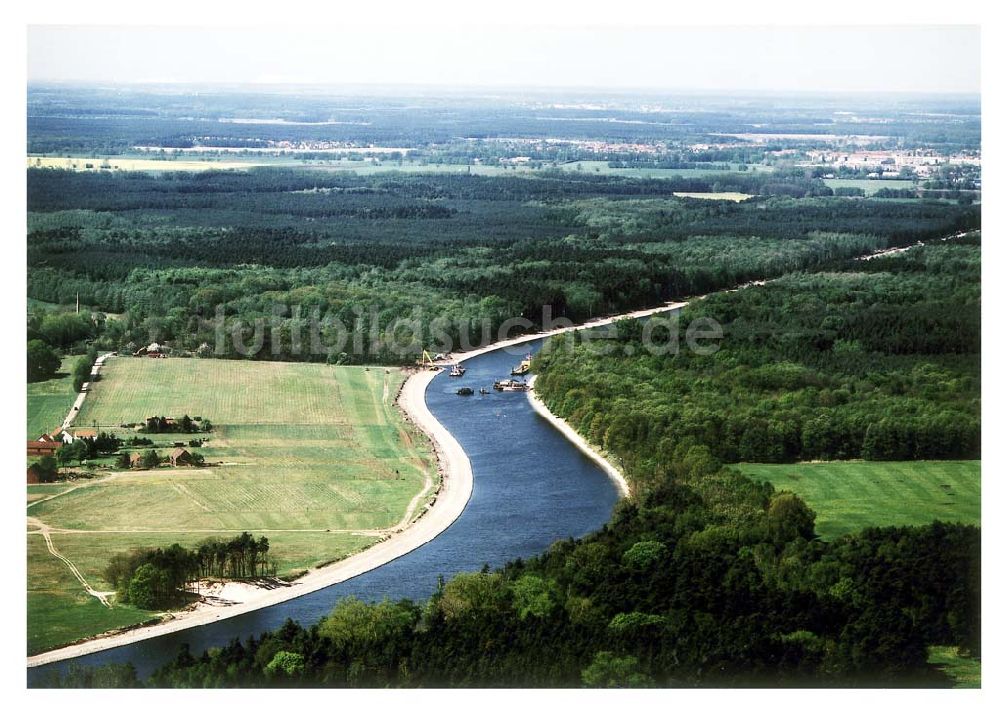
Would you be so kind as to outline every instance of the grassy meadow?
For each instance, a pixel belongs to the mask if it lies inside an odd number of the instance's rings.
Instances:
[[[980,524],[981,482],[981,461],[920,461],[894,462],[846,461],[836,462],[781,464],[739,464],[739,469],[752,478],[771,482],[776,489],[796,492],[816,513],[816,531],[822,537],[828,539],[871,526],[923,525],[935,520]]]
[[[29,655],[54,647],[67,644],[84,637],[147,621],[156,617],[156,613],[122,605],[108,609],[97,599],[86,593],[66,566],[48,552],[43,536],[29,533],[27,541],[27,562],[29,572],[27,578],[27,651]],[[97,588],[93,582],[100,580],[87,575],[88,580]],[[57,547],[62,552],[60,541],[56,541]]]
[[[28,514],[53,527],[53,541],[95,588],[106,590],[99,574],[113,554],[140,546],[166,545],[176,542],[191,546],[206,538],[232,536],[245,530],[268,536],[281,575],[295,574],[356,552],[376,542],[384,530],[400,524],[430,476],[436,476],[429,443],[394,409],[394,398],[405,377],[399,370],[295,363],[239,362],[218,360],[111,358],[81,409],[77,423],[128,437],[135,433],[119,426],[154,416],[198,416],[213,421],[211,434],[162,434],[150,436],[164,455],[172,442],[203,436],[209,440],[197,450],[209,465],[201,468],[188,467],[114,472],[95,484],[30,486]],[[78,598],[87,616],[100,613],[69,573],[45,581],[56,566],[29,564],[29,577],[40,584],[34,594],[50,596],[52,587]],[[46,625],[47,600],[34,599],[28,625]],[[76,639],[98,632],[100,624],[81,619]],[[46,500],[46,491],[65,494]]]

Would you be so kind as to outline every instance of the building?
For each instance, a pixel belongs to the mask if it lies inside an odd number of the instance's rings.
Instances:
[[[81,428],[73,431],[70,435],[71,440],[67,442],[72,442],[76,440],[89,439],[96,439],[98,436],[98,431],[94,429],[85,429]]]
[[[169,455],[169,459],[172,466],[176,467],[193,465],[194,461],[193,456],[186,449],[177,447],[173,449]]]
[[[27,484],[39,484],[41,481],[37,469],[35,465],[31,465],[27,467]]]
[[[134,452],[129,455],[129,468],[139,468],[143,467],[142,454],[138,452]]]
[[[62,447],[62,443],[50,440],[47,441],[40,440],[36,441],[27,441],[27,455],[31,457],[50,456],[55,454],[58,449]]]

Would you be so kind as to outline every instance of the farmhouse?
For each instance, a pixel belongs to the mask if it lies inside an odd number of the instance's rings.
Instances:
[[[183,448],[173,448],[169,456],[170,463],[175,467],[193,465],[194,460],[191,454]]]
[[[50,440],[27,441],[27,456],[52,456],[62,445],[62,443]]]
[[[77,429],[71,433],[67,431],[63,433],[63,442],[69,444],[77,440],[90,439],[96,439],[98,436],[98,432],[94,429]]]

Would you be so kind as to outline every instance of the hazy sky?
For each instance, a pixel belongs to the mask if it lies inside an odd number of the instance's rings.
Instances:
[[[980,34],[976,27],[794,28],[790,27],[541,29],[502,27],[482,23],[476,27],[359,30],[356,26],[326,26],[322,29],[82,27],[33,26],[28,29],[28,81],[291,83],[499,86],[604,87],[713,90],[726,89],[769,90],[980,92]]]

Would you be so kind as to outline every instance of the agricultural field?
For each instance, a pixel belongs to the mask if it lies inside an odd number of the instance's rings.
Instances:
[[[737,192],[714,192],[698,193],[698,192],[684,193],[678,192],[673,195],[677,197],[712,200],[719,200],[739,202],[749,199],[754,195],[745,194]]]
[[[829,539],[871,526],[923,525],[935,520],[980,524],[981,486],[981,461],[965,461],[854,462],[856,461],[782,464],[741,464],[737,467],[753,479],[769,481],[776,489],[796,492],[816,513],[816,531],[822,538]]]
[[[69,169],[79,172],[137,171],[154,173],[169,172],[195,172],[213,170],[245,170],[257,167],[296,167],[353,172],[359,175],[370,175],[393,172],[414,173],[471,174],[488,176],[532,173],[534,169],[525,165],[511,165],[507,166],[424,163],[407,160],[377,162],[361,160],[325,159],[301,159],[286,155],[255,154],[251,155],[204,156],[155,158],[147,157],[94,157],[28,156],[27,167],[34,168]]]
[[[84,172],[131,171],[165,172],[178,171],[193,171],[239,169],[276,164],[275,162],[257,157],[249,159],[203,157],[198,159],[184,159],[128,158],[29,156],[26,163],[29,168],[43,168],[66,169]]]
[[[165,157],[32,155],[26,157],[27,168],[71,169],[78,172],[141,171],[154,173],[179,171],[190,172],[213,170],[245,170],[256,167],[303,167],[352,172],[359,175],[374,175],[392,172],[419,174],[470,174],[482,176],[527,175],[537,172],[537,168],[524,164],[497,165],[446,163],[426,163],[419,159],[387,160],[374,161],[333,158],[301,159],[288,154],[199,155],[195,154],[170,155]],[[772,171],[770,166],[750,165],[747,173],[738,173],[736,164],[720,164],[713,169],[625,167],[612,169],[607,161],[581,160],[564,163],[545,162],[543,169],[558,169],[574,173],[578,172],[636,178],[706,177],[722,174],[729,175]],[[883,181],[882,186],[893,186],[889,181]],[[848,180],[840,182],[873,182]]]
[[[213,422],[213,432],[202,434],[150,434],[163,455],[173,442],[201,436],[209,440],[196,451],[205,457],[206,467],[159,468],[145,471],[104,471],[110,474],[74,485],[30,486],[28,515],[53,528],[52,541],[97,591],[110,590],[99,576],[112,555],[140,546],[193,545],[209,537],[229,537],[244,531],[268,536],[280,575],[294,575],[364,549],[418,514],[437,477],[429,444],[394,408],[394,398],[405,377],[399,370],[297,363],[239,362],[218,360],[111,358],[82,406],[78,422],[125,438],[135,434],[120,424],[143,421],[147,416],[198,416]],[[87,595],[62,563],[29,564],[29,610],[30,626],[46,626],[54,594],[72,596],[80,618],[66,620],[66,634],[76,639],[102,631],[105,608]],[[43,545],[41,537],[36,533],[28,538]],[[29,651],[46,647],[41,639]],[[97,463],[112,466],[111,458]]]
[[[61,425],[77,395],[73,388],[72,370],[79,356],[63,357],[60,368],[55,377],[43,381],[27,383],[27,437],[34,439],[44,433],[50,433]]]
[[[832,189],[841,188],[859,188],[864,190],[866,196],[870,196],[883,189],[914,189],[914,182],[910,180],[876,179],[844,179],[834,178],[832,179],[824,179],[823,182]]]
[[[149,621],[157,617],[156,613],[122,605],[107,608],[96,598],[84,592],[77,580],[63,563],[49,553],[42,535],[29,534],[27,541],[27,563],[28,567],[27,588],[27,651],[29,655],[54,647],[67,644],[79,639],[117,628]]]

